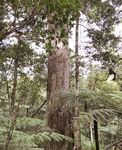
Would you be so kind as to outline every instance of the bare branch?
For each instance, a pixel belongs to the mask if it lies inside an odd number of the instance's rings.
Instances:
[[[47,98],[41,105],[38,109],[37,107],[37,109],[31,116],[32,118],[35,117],[36,114],[39,113],[39,112],[43,106],[44,106],[47,101]]]

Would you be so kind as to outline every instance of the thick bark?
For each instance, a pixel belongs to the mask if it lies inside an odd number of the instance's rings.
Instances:
[[[73,133],[72,132],[72,126],[71,128],[72,120],[72,114],[71,110],[68,110],[66,103],[66,101],[64,105],[64,100],[62,99],[60,99],[59,95],[60,91],[65,91],[69,89],[69,55],[66,47],[64,45],[64,47],[60,49],[56,49],[55,53],[51,56],[49,56],[48,61],[48,88],[47,92],[48,106],[48,112],[47,116],[48,122],[48,126],[55,132],[57,132],[64,135],[72,137]],[[47,147],[48,150],[72,150],[72,146],[73,147],[71,143],[67,143],[66,141],[61,142],[57,142],[51,141]]]

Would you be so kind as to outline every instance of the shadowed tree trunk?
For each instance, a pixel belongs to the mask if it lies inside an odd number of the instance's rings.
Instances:
[[[94,120],[94,132],[95,142],[96,150],[99,150],[99,143],[98,130],[98,124],[97,120]]]
[[[75,62],[76,60],[75,65],[75,75],[76,85],[76,89],[79,89],[79,49],[78,51],[79,47],[78,45],[79,37],[79,15],[76,20],[76,27],[75,31],[76,29],[75,34]]]

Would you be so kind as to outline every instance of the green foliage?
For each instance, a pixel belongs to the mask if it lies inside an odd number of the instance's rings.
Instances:
[[[78,95],[79,99],[79,105],[81,106],[81,110],[82,110],[84,106],[81,104],[84,104],[84,102],[87,102],[88,106],[87,106],[89,110],[98,109],[105,109],[109,108],[117,110],[122,110],[121,103],[122,105],[122,95],[121,97],[122,92],[117,88],[118,89],[117,92],[115,87],[115,89],[111,86],[112,87],[108,86],[108,90],[103,88],[105,90],[101,90],[101,89],[96,91],[94,90],[84,89],[80,89],[79,93],[76,93],[76,91],[70,90],[66,91],[66,90],[61,92],[61,96],[60,94],[62,100],[62,104],[61,105],[65,104],[71,108],[72,107],[74,107],[75,100]]]
[[[104,127],[102,126],[101,125],[100,130],[101,132],[105,132],[113,135],[116,135],[117,131],[117,127],[114,123],[113,125],[111,124]]]
[[[82,134],[81,135],[81,143],[84,150],[95,150],[95,146],[94,143],[91,142],[89,138],[88,138]]]
[[[72,138],[66,136],[53,132],[49,131],[51,132],[43,131],[44,129],[45,131],[45,122],[42,120],[34,118],[18,118],[17,121],[15,129],[13,132],[12,141],[11,139],[11,144],[10,146],[14,148],[16,150],[18,147],[19,144],[19,147],[24,148],[24,150],[28,148],[36,147],[41,146],[43,147],[43,144],[48,141],[53,141],[51,140],[58,142],[65,140],[68,142],[72,142]],[[1,127],[0,132],[0,142],[1,144],[5,144],[6,136],[8,131],[7,128],[3,127]]]
[[[17,119],[16,128],[19,130],[25,130],[25,132],[27,128],[30,127],[31,129],[31,126],[33,130],[34,125],[36,127],[40,127],[41,128],[45,126],[45,122],[42,120],[34,118],[29,118],[23,117],[25,118],[19,118]]]
[[[53,141],[51,140],[58,142],[65,140],[69,142],[73,142],[72,139],[72,138],[56,133],[51,132],[53,133],[50,132],[42,132],[44,133],[39,133],[35,135],[33,135],[34,140],[37,145],[40,144],[41,141],[42,143],[46,141]]]
[[[80,14],[78,13],[83,13],[87,19],[88,27],[88,35],[91,39],[92,48],[91,47],[90,50],[94,59],[101,62],[103,68],[115,67],[121,77],[121,60],[120,62],[121,56],[115,51],[119,51],[117,47],[120,41],[118,37],[113,34],[114,26],[121,21],[119,15],[121,11],[117,12],[117,6],[120,10],[122,4],[121,0],[108,0],[104,2],[100,0],[51,0],[27,0],[23,1],[17,0],[9,0],[5,1],[0,1],[0,14],[1,18],[0,23],[0,144],[5,144],[6,136],[11,124],[10,111],[10,105],[12,90],[16,87],[15,98],[15,110],[19,104],[19,108],[16,125],[15,124],[12,140],[9,146],[13,146],[16,149],[25,149],[37,147],[43,147],[44,142],[53,141],[59,142],[64,141],[73,142],[71,138],[51,131],[48,132],[45,124],[46,120],[43,114],[38,114],[38,118],[43,118],[43,120],[35,118],[26,118],[28,112],[29,117],[34,109],[38,108],[46,96],[47,65],[47,55],[44,53],[38,54],[31,48],[34,42],[39,46],[43,44],[43,48],[46,48],[47,52],[54,54],[52,42],[55,39],[59,41],[62,41],[63,45],[67,45],[67,40],[70,30],[73,26],[76,19]],[[110,117],[117,116],[122,110],[122,93],[119,86],[114,82],[109,83],[104,80],[106,73],[100,71],[97,67],[96,69],[92,68],[88,78],[85,81],[86,90],[81,88],[79,94],[72,90],[70,91],[61,91],[60,96],[61,101],[59,105],[64,106],[71,111],[74,110],[75,100],[78,96],[79,100],[79,105],[81,113],[81,118],[85,118],[82,124],[84,129],[85,126],[84,121],[87,125],[95,119],[94,116],[98,119],[102,126],[100,129],[100,133],[104,133],[114,135],[117,128],[116,124],[108,123],[105,118],[110,119]],[[81,135],[82,142],[84,150],[87,149],[91,149],[92,145],[88,137],[88,131],[85,130],[87,134]],[[13,80],[14,70],[14,63],[16,59],[18,61],[17,72],[17,86],[13,88],[14,78]],[[84,106],[87,102],[87,112],[84,112]],[[95,50],[92,54],[92,49],[95,48]],[[50,29],[48,26],[54,26]],[[45,107],[43,111],[46,111]]]
[[[107,83],[103,83],[100,88],[101,90],[109,92],[119,91],[119,87],[118,84],[112,81],[111,81]]]
[[[121,6],[122,4],[118,5],[121,2],[117,1],[111,1],[107,0],[103,2],[94,0],[95,1],[89,1],[89,5],[84,5],[87,7],[82,10],[84,10],[83,12],[86,16],[88,23],[88,27],[87,32],[88,30],[88,36],[90,37],[91,41],[89,45],[89,46],[87,45],[86,47],[89,47],[89,54],[90,52],[92,57],[93,55],[93,59],[101,62],[103,68],[115,67],[116,64],[117,66],[118,55],[116,55],[116,52],[118,52],[119,48],[118,46],[120,42],[120,37],[116,35],[115,34],[114,29],[115,31],[115,26],[120,22],[121,18],[120,19]],[[116,9],[118,6],[118,10]],[[92,53],[91,51],[92,48]]]
[[[26,147],[24,148],[29,147],[36,147],[35,143],[33,142],[31,136],[23,132],[19,131],[14,131],[13,136],[11,143],[11,146],[16,147],[18,147],[18,145],[22,148],[23,148]],[[2,128],[0,129],[1,135],[0,139],[1,137],[0,143],[1,143],[5,144],[6,136],[7,131],[6,128]]]
[[[114,136],[121,135],[121,130],[119,129],[118,128],[118,122],[116,119],[114,122],[114,120],[117,116],[121,115],[122,107],[122,92],[118,90],[119,91],[114,90],[112,86],[111,89],[112,90],[96,90],[80,89],[80,90],[79,94],[74,91],[67,91],[60,93],[62,94],[61,96],[64,102],[62,105],[70,106],[70,110],[71,108],[73,109],[76,97],[78,98],[79,96],[79,105],[80,115],[77,117],[75,118],[78,119],[80,122],[82,135],[81,136],[81,140],[83,148],[84,149],[94,149],[94,144],[91,143],[89,132],[91,124],[93,129],[93,121],[97,119],[98,123],[99,134],[100,142],[100,147],[104,147],[104,144],[105,146],[107,142],[108,144],[113,137]],[[87,105],[87,111],[85,108],[86,106],[84,105]],[[118,129],[120,132],[118,135]],[[110,140],[109,138],[110,135]]]

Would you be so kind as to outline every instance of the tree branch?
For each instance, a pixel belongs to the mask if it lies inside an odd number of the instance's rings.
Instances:
[[[1,41],[7,37],[8,36],[15,32],[19,31],[20,30],[30,23],[31,20],[32,22],[33,17],[34,19],[35,14],[34,10],[36,9],[33,9],[30,15],[25,18],[24,21],[23,20],[21,24],[20,22],[20,26],[16,27],[14,27],[10,30],[6,32],[2,35],[0,37],[0,41]]]
[[[35,117],[36,114],[39,113],[39,112],[43,106],[44,106],[47,101],[47,98],[41,105],[38,109],[37,107],[37,111],[36,109],[33,114],[31,116],[32,118]]]
[[[120,139],[120,140],[106,146],[104,150],[107,150],[114,146],[118,145],[118,144],[122,143],[122,139]]]

